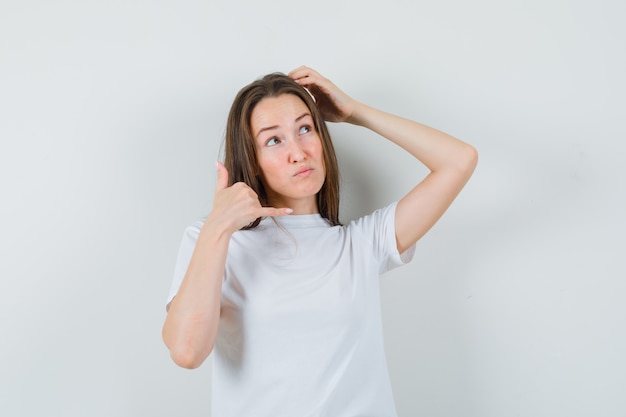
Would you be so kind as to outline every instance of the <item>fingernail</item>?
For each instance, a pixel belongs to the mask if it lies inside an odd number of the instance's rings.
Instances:
[[[287,208],[286,207],[285,211],[288,215],[289,214],[293,213],[293,209]]]

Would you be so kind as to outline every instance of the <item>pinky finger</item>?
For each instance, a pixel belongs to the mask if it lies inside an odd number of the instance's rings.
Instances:
[[[260,209],[259,214],[262,217],[268,217],[281,216],[288,215],[293,213],[293,210],[290,208],[278,208],[268,207],[264,207]]]

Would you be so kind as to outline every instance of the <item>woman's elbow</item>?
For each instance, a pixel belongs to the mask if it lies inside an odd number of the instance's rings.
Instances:
[[[174,351],[170,351],[170,356],[176,365],[186,369],[195,369],[199,367],[201,363],[190,356],[181,354]]]
[[[209,355],[213,348],[213,343],[201,343],[202,346],[195,341],[182,337],[177,332],[171,333],[171,329],[164,326],[162,337],[165,344],[169,351],[171,359],[180,367],[188,369],[194,369],[199,367]]]
[[[212,346],[205,351],[198,351],[188,346],[168,346],[166,345],[170,351],[170,356],[175,363],[179,366],[186,369],[195,369],[199,367],[209,355],[212,349]]]
[[[476,149],[472,146],[468,144],[465,144],[464,149],[462,155],[459,159],[458,165],[461,170],[466,173],[467,177],[471,176],[475,169],[477,165],[478,161],[478,153]]]

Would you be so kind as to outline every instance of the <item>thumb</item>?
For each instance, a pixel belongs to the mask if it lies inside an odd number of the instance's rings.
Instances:
[[[228,179],[229,175],[227,170],[224,165],[220,161],[216,161],[217,171],[217,178],[216,191],[219,191],[224,189],[227,188],[228,184]]]

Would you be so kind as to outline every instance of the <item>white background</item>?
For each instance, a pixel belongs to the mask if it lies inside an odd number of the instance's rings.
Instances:
[[[228,109],[237,90],[263,73],[289,70],[301,64],[313,66],[360,101],[440,128],[476,146],[481,158],[474,177],[441,222],[420,242],[414,263],[383,277],[383,301],[388,361],[400,416],[541,417],[626,416],[625,248],[626,72],[626,4],[620,0],[415,1],[411,0],[367,1],[67,1],[1,0],[0,7],[0,416],[209,416],[210,365],[190,372],[174,366],[160,338],[166,298],[182,229],[210,209],[215,180],[214,163],[219,154]],[[332,125],[342,171],[344,222],[399,198],[424,176],[424,169],[395,146],[357,127]]]

